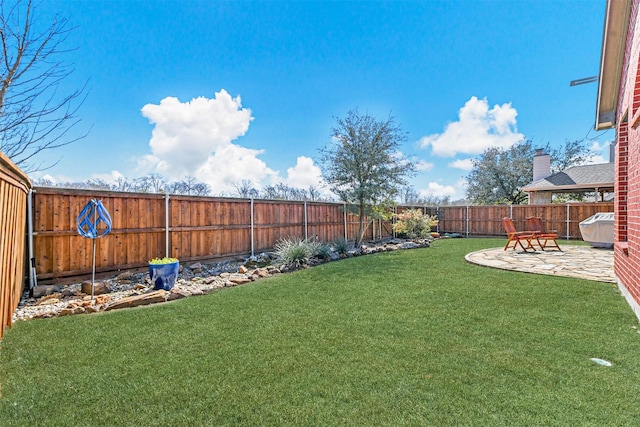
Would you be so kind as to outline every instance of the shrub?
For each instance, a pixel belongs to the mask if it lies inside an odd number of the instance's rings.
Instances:
[[[312,252],[312,256],[321,259],[330,259],[332,250],[332,245],[325,242],[311,241],[306,242],[310,245]]]
[[[437,217],[423,214],[421,210],[417,209],[411,209],[395,215],[397,220],[392,229],[401,237],[412,238],[423,238],[428,237],[432,227],[436,226],[438,222]]]
[[[274,251],[277,256],[283,263],[290,264],[298,262],[299,263],[306,263],[314,255],[312,246],[308,242],[296,237],[286,238],[277,241],[274,247]]]
[[[332,246],[334,250],[340,254],[342,254],[346,253],[349,249],[349,242],[344,238],[335,238],[332,243]]]

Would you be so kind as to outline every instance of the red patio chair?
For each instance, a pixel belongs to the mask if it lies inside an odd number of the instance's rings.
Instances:
[[[535,251],[535,249],[531,242],[537,237],[534,232],[528,231],[524,231],[518,232],[515,227],[511,218],[505,217],[502,221],[508,240],[504,248],[504,250],[511,248],[515,250],[518,245],[526,252],[530,249]],[[526,241],[526,246],[522,243]],[[513,243],[513,246],[510,245]]]
[[[528,217],[526,221],[527,223],[527,228],[535,233],[535,237],[542,250],[545,250],[548,246],[552,248],[556,247],[559,251],[563,251],[562,250],[557,243],[556,240],[558,238],[558,234],[553,230],[550,232],[546,231],[542,222],[541,218],[537,217]]]

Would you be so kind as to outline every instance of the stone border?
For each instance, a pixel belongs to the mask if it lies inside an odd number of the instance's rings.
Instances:
[[[87,282],[60,287],[51,285],[44,287],[36,298],[24,295],[13,315],[13,322],[24,320],[56,317],[61,316],[102,312],[172,301],[192,296],[204,295],[214,291],[249,283],[268,277],[337,260],[381,252],[429,247],[434,238],[416,240],[388,239],[381,242],[372,242],[342,254],[332,253],[328,260],[312,259],[307,264],[258,266],[276,261],[273,254],[265,253],[253,258],[209,264],[193,263],[188,266],[181,265],[178,279],[172,291],[154,290],[147,273],[137,273],[125,272],[115,277],[94,284],[92,300],[91,282]]]

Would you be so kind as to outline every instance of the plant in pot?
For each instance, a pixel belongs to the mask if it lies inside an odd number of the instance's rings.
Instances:
[[[179,271],[179,260],[175,258],[163,257],[165,258],[155,258],[149,261],[149,276],[153,285],[153,290],[162,290],[169,291],[174,287]]]

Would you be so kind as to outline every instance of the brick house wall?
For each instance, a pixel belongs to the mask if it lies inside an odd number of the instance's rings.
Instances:
[[[616,128],[614,210],[615,214],[614,235],[614,269],[620,289],[640,320],[640,60],[640,27],[637,23],[640,0],[633,0],[629,17],[629,24],[626,41],[616,113]]]

